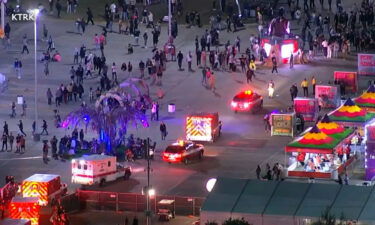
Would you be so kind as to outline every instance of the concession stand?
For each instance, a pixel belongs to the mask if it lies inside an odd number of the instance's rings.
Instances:
[[[373,113],[369,112],[355,104],[349,97],[344,104],[337,109],[329,113],[329,119],[343,126],[348,127],[357,128],[359,133],[363,136],[364,134],[364,127],[368,124],[372,124],[375,117],[375,113]]]
[[[363,94],[358,97],[354,99],[355,104],[356,104],[360,107],[371,113],[375,113],[375,89],[374,85],[370,85],[370,86]]]
[[[298,177],[336,179],[337,175],[343,171],[345,167],[351,163],[354,158],[352,155],[350,148],[350,140],[354,132],[354,128],[344,128],[343,126],[331,121],[326,114],[319,123],[313,127],[308,129],[299,137],[290,142],[285,148],[285,153],[290,153],[288,171],[288,176],[293,177]]]

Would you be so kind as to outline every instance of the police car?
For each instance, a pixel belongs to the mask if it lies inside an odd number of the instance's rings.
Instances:
[[[168,162],[169,163],[177,163],[182,162],[186,164],[187,164],[192,160],[197,159],[201,160],[203,158],[204,150],[204,146],[201,144],[197,144],[190,141],[179,141],[177,142],[172,144],[167,147],[163,153],[162,157],[164,161]]]
[[[250,90],[246,90],[246,91],[241,92],[236,95],[231,102],[231,109],[236,113],[240,111],[241,112],[253,112],[261,110],[263,107],[263,97],[256,93]]]

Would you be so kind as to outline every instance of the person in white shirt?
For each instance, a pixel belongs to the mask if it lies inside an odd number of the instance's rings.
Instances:
[[[115,18],[116,8],[116,4],[113,2],[110,6],[111,13],[114,21]]]
[[[114,61],[111,68],[112,74],[112,80],[117,81],[117,68],[115,64],[115,63]]]

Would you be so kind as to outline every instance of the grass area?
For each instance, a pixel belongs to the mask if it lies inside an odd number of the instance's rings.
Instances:
[[[353,133],[354,129],[352,128],[347,128],[349,129],[345,129],[345,131],[341,133],[329,135],[327,135],[335,139],[331,143],[323,144],[324,145],[302,144],[297,141],[301,138],[299,138],[297,139],[288,144],[287,146],[291,147],[306,148],[326,149],[332,149],[344,139]]]
[[[375,104],[367,103],[355,103],[360,107],[370,107],[375,108]]]

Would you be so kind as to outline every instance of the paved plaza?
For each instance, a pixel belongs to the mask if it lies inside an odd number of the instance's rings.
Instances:
[[[160,139],[159,122],[151,121],[149,128],[130,128],[128,132],[142,138],[149,137],[157,142],[157,153],[152,165],[151,183],[158,194],[171,195],[196,196],[204,197],[208,194],[204,186],[209,178],[220,176],[243,178],[256,178],[255,170],[259,164],[263,170],[268,162],[271,166],[277,162],[284,164],[287,159],[284,153],[284,146],[292,139],[288,137],[272,137],[264,131],[263,117],[265,113],[275,110],[286,110],[291,104],[289,89],[293,83],[300,84],[304,78],[310,79],[314,75],[319,83],[326,84],[333,79],[333,72],[337,70],[357,71],[357,56],[353,54],[346,60],[340,59],[325,59],[321,55],[306,65],[295,65],[293,69],[289,69],[289,65],[280,66],[278,74],[271,74],[271,68],[257,68],[255,80],[250,84],[246,84],[245,74],[240,72],[232,73],[216,71],[216,92],[206,89],[201,83],[201,70],[193,63],[194,72],[187,72],[187,62],[183,62],[184,71],[178,71],[177,62],[168,62],[166,71],[163,75],[162,87],[166,95],[160,102],[160,120],[165,122],[169,133],[165,142]],[[12,23],[11,48],[7,50],[0,49],[0,72],[9,78],[9,88],[0,95],[0,124],[7,120],[11,133],[18,134],[17,122],[20,118],[24,121],[26,136],[26,152],[22,155],[11,152],[0,152],[0,186],[4,185],[6,175],[13,175],[19,181],[36,173],[59,174],[72,192],[78,186],[71,183],[71,169],[69,160],[65,162],[52,160],[47,165],[42,162],[42,142],[33,142],[31,132],[31,124],[34,119],[34,63],[33,52],[33,23],[23,22],[21,23]],[[98,22],[95,26],[89,25],[83,36],[75,33],[74,21],[58,19],[41,15],[38,26],[38,58],[47,47],[47,43],[42,41],[42,23],[46,25],[55,43],[55,48],[62,54],[62,62],[50,62],[50,74],[47,78],[43,72],[43,64],[38,62],[38,108],[39,114],[38,131],[44,118],[49,124],[49,136],[41,136],[41,140],[50,140],[54,134],[58,139],[63,135],[72,133],[72,129],[54,128],[53,124],[55,107],[47,105],[46,90],[51,87],[52,93],[62,84],[68,84],[70,79],[69,70],[73,62],[74,48],[84,44],[96,54],[101,52],[94,49],[93,39],[95,33],[100,33],[105,22]],[[218,112],[223,125],[222,135],[216,142],[205,144],[205,156],[202,162],[195,162],[188,165],[180,164],[169,164],[161,161],[160,152],[169,144],[184,137],[184,124],[186,115],[197,112]],[[129,43],[135,44],[134,37],[109,32],[104,52],[109,65],[114,62],[118,65],[131,61],[133,65],[133,76],[139,76],[138,64],[140,60],[146,61],[152,54],[151,37],[148,48],[134,47],[134,54],[128,56],[127,47]],[[264,96],[264,111],[255,114],[235,113],[230,110],[230,103],[236,92],[250,89]],[[100,188],[107,191],[138,192],[147,184],[146,167],[146,160],[138,160],[130,163],[134,172],[129,181],[118,181]],[[179,25],[179,33],[175,43],[177,51],[181,51],[186,55],[188,51],[194,52],[194,38],[203,34],[207,26],[187,28],[183,25]],[[225,43],[228,39],[232,44],[238,35],[241,40],[241,53],[249,46],[249,35],[257,33],[255,24],[246,24],[246,29],[235,33],[220,32],[220,42]],[[17,100],[18,95],[24,95],[28,106],[26,116],[21,118],[21,109],[17,104],[17,117],[10,119],[11,103]],[[83,100],[88,103],[88,91],[91,86],[95,89],[99,86],[99,78],[83,80],[85,91]],[[63,119],[69,112],[78,108],[81,102],[70,102],[58,108]],[[15,58],[20,58],[23,63],[22,79],[17,79],[13,64]],[[274,80],[276,98],[267,99],[267,85],[270,80]],[[26,33],[28,37],[30,54],[21,54],[22,46],[22,38]],[[158,48],[161,48],[167,40],[167,25],[163,24]],[[364,90],[367,86],[368,78],[359,77],[359,90]],[[123,81],[129,77],[128,73],[119,70],[118,78]],[[168,103],[175,103],[176,113],[168,113]],[[156,99],[157,86],[150,86],[152,98]],[[95,132],[86,134],[87,140],[96,137]],[[292,22],[292,31],[299,32],[300,28]],[[141,25],[141,33],[148,29]],[[299,86],[299,97],[303,91]],[[150,38],[151,30],[147,30]],[[192,60],[195,62],[195,53]]]

